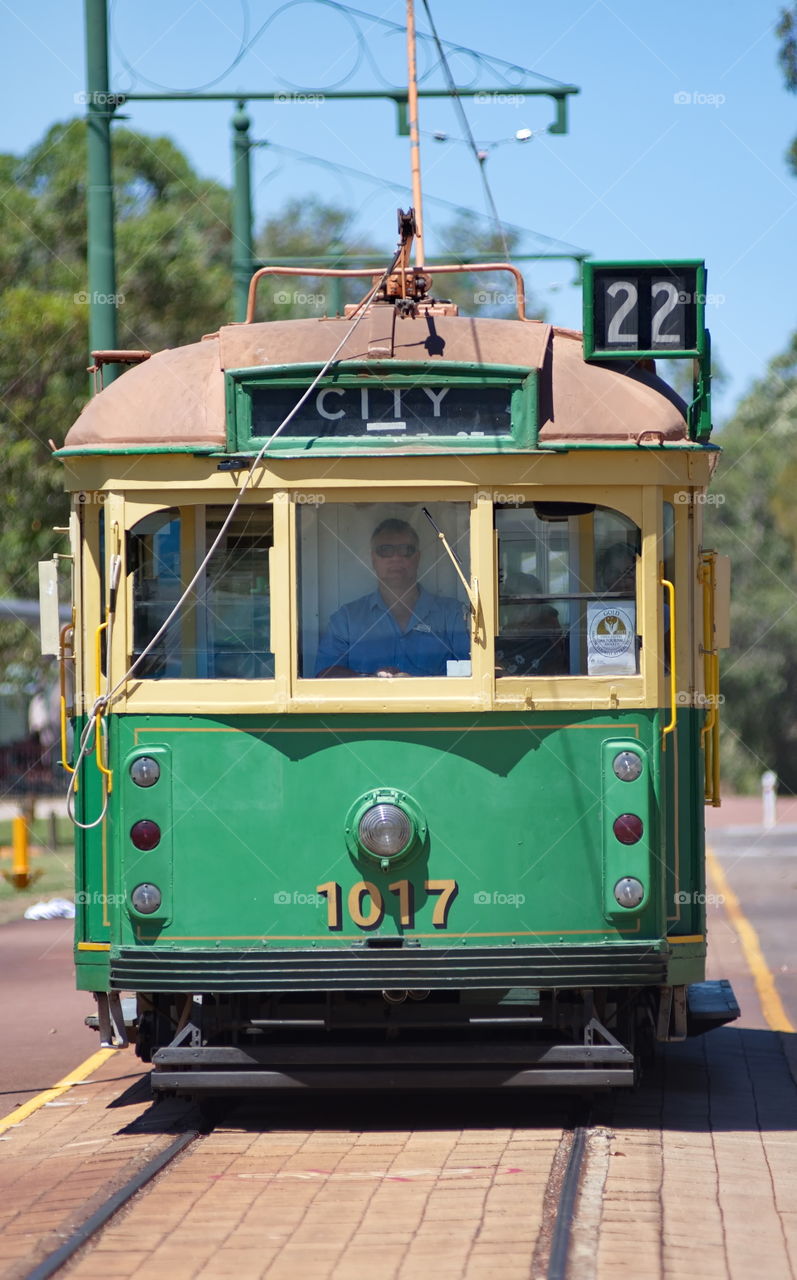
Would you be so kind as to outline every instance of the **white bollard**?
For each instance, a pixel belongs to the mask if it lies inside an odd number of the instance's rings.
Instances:
[[[776,811],[776,796],[777,776],[773,770],[767,770],[762,775],[761,779],[763,810],[763,828],[769,830],[775,828],[777,820]]]

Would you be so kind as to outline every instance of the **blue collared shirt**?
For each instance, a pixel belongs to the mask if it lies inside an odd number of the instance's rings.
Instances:
[[[470,638],[464,606],[453,598],[433,595],[419,586],[419,596],[406,631],[401,631],[377,589],[343,606],[332,615],[320,643],[315,666],[316,675],[330,667],[342,666],[363,675],[374,674],[380,669],[392,667],[413,676],[446,676],[448,659],[467,660],[470,656]]]

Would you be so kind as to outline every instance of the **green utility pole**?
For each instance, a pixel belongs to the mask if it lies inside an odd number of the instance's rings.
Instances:
[[[111,123],[117,100],[109,90],[107,0],[85,0],[87,72],[88,203],[88,271],[89,351],[117,349],[116,285],[111,140]],[[105,371],[106,383],[116,376],[117,368],[110,364]]]
[[[235,317],[238,321],[245,320],[249,283],[253,270],[252,213],[251,190],[251,143],[249,132],[251,121],[245,110],[245,102],[239,99],[236,111],[232,118],[233,140],[232,261]]]

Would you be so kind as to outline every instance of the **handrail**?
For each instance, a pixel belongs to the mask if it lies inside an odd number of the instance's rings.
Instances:
[[[67,762],[67,724],[66,701],[66,650],[73,654],[74,630],[74,622],[70,622],[61,627],[59,635],[59,708],[60,730],[60,764],[69,774],[74,774],[76,770]],[[67,643],[67,635],[72,632],[72,643]],[[77,790],[77,778],[73,789]]]
[[[702,553],[702,559],[700,580],[703,588],[703,632],[704,686],[708,707],[704,724],[701,730],[701,745],[704,752],[704,801],[717,808],[720,804],[719,707],[719,658],[715,643],[715,571],[716,552],[710,551]]]
[[[245,324],[254,324],[257,289],[259,281],[266,276],[277,275],[328,278],[370,278],[379,280],[379,275],[371,268],[348,269],[268,266],[258,269],[252,276],[250,281]],[[506,271],[514,277],[516,286],[516,299],[518,318],[523,321],[529,320],[525,312],[525,281],[519,269],[507,263],[490,263],[446,264],[411,268],[406,274],[431,275],[440,274]]]
[[[677,722],[677,687],[676,664],[676,615],[675,588],[673,583],[661,575],[660,583],[668,593],[670,613],[669,621],[670,677],[670,722],[662,729],[662,749],[666,750],[666,736],[675,730]]]
[[[106,777],[108,794],[112,792],[112,772],[107,766],[103,759],[102,744],[102,709],[98,709],[95,714],[95,751],[98,770]],[[109,628],[111,619],[109,614],[104,622],[100,623],[95,633],[95,656],[96,696],[98,700],[101,696],[101,640],[103,631]],[[110,663],[110,653],[107,659]]]

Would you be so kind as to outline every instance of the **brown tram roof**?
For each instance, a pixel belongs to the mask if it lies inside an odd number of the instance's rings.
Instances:
[[[600,365],[584,362],[580,334],[533,321],[482,319],[444,315],[393,318],[393,307],[374,307],[349,337],[337,360],[367,362],[388,372],[392,360],[428,362],[432,376],[436,360],[492,365],[510,365],[540,370],[540,442],[634,443],[643,434],[657,433],[664,442],[678,443],[688,439],[684,403],[652,370],[652,364]],[[315,319],[226,326],[198,343],[159,352],[149,360],[126,371],[88,403],[66,437],[65,448],[135,450],[137,446],[227,447],[224,378],[225,370],[322,363],[328,359],[353,323],[350,319]]]

